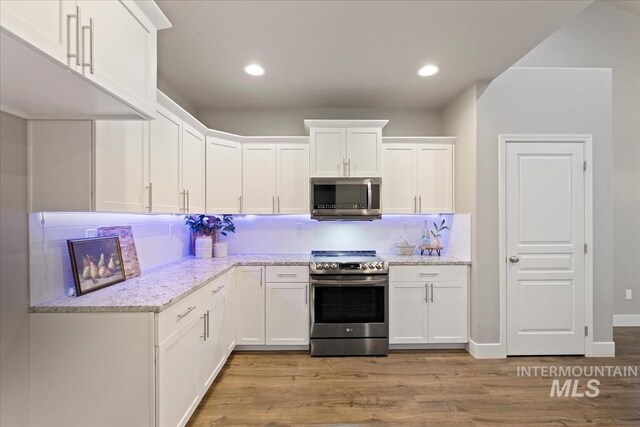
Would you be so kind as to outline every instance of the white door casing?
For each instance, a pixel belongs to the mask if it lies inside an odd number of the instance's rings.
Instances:
[[[589,354],[591,338],[585,339],[585,326],[591,326],[591,264],[585,252],[586,244],[590,245],[591,212],[590,175],[585,172],[584,163],[590,156],[590,137],[578,136],[501,136],[501,207],[501,244],[500,259],[504,268],[501,272],[501,338],[504,355]]]

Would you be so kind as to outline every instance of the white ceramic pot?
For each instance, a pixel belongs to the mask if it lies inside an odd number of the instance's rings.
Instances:
[[[197,237],[195,241],[195,257],[201,259],[208,258],[212,258],[213,239],[209,236],[203,236],[201,237]]]
[[[228,253],[228,246],[226,242],[217,242],[213,245],[214,257],[220,258],[218,257],[227,257]]]

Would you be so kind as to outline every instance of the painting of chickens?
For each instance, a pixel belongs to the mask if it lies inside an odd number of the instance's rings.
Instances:
[[[121,252],[119,237],[105,237],[69,240],[67,241],[74,278],[77,296],[103,288],[125,280],[124,265]]]

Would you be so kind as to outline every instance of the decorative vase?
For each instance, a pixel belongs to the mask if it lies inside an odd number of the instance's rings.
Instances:
[[[213,244],[214,257],[217,257],[215,258],[227,257],[228,253],[228,246],[226,242],[217,242]]]
[[[200,237],[208,237],[212,242],[212,246],[214,242],[215,244],[216,238],[215,234],[211,235],[207,235],[202,232],[203,231],[199,231],[197,232],[192,232],[191,235],[191,253],[192,255],[196,255],[196,239]],[[213,248],[212,251],[212,255],[210,256],[213,256]]]
[[[201,259],[207,258],[211,258],[213,254],[213,241],[211,236],[200,236],[195,239],[195,257]]]
[[[430,246],[435,247],[439,247],[441,246],[441,242],[439,237],[434,237],[431,239],[431,243]]]

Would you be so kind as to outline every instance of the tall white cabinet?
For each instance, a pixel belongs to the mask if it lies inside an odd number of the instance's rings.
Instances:
[[[417,137],[415,138],[383,138],[382,151],[382,175],[383,179],[382,202],[383,213],[409,214],[448,213],[454,213],[454,144],[455,138],[441,137]]]
[[[309,145],[305,142],[290,142],[275,143],[249,142],[242,145],[242,212],[252,214],[297,214],[309,212]]]
[[[381,175],[381,155],[382,129],[388,121],[384,120],[305,120],[305,125],[310,135],[310,174],[314,177],[375,177]]]
[[[205,171],[206,164],[205,145],[205,136],[192,127],[183,122],[182,126],[181,157],[181,178],[182,212],[187,213],[204,213],[206,209],[205,206]]]

